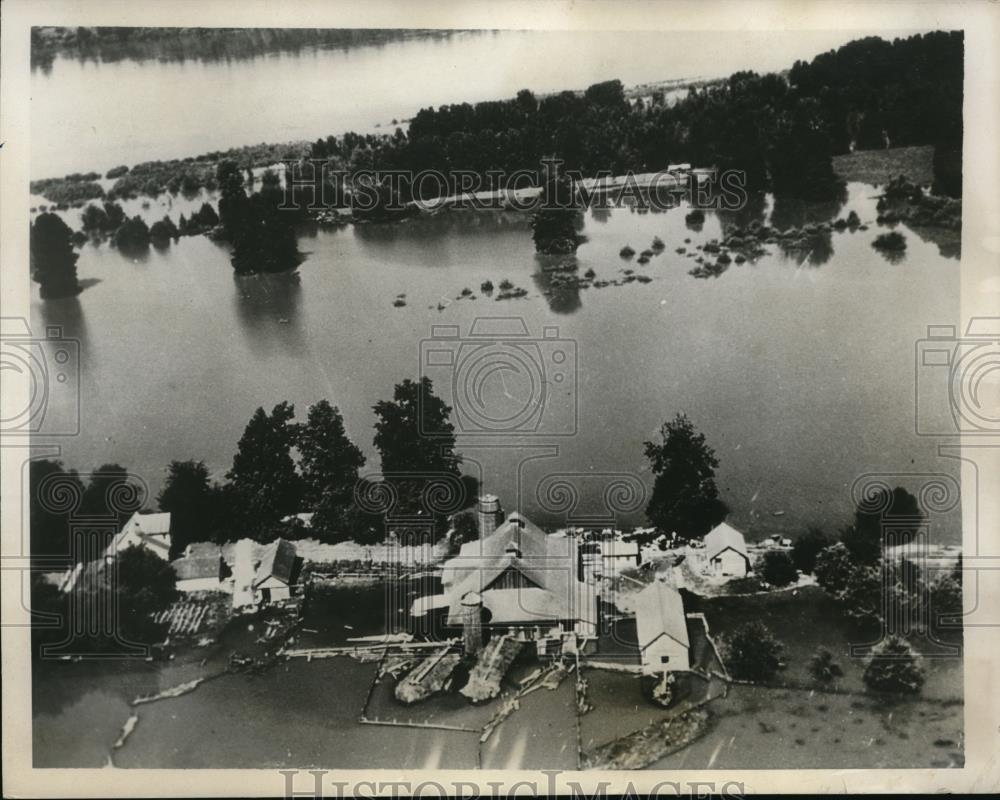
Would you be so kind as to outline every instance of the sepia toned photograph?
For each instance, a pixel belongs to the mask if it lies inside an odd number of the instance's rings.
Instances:
[[[18,195],[24,214],[6,205],[3,238],[23,237],[19,260],[7,256],[3,324],[5,635],[23,635],[24,767],[33,771],[97,770],[109,780],[134,770],[268,770],[272,792],[333,795],[337,770],[483,771],[539,773],[701,775],[712,793],[742,797],[762,771],[927,770],[964,775],[972,746],[996,750],[996,720],[976,745],[970,647],[997,624],[989,557],[997,550],[995,449],[1000,442],[1000,326],[996,248],[962,230],[967,197],[976,113],[991,109],[970,103],[968,82],[983,78],[982,41],[960,18],[913,14],[811,27],[655,26],[622,30],[568,24],[446,24],[399,14],[393,24],[250,24],[228,3],[212,24],[111,24],[32,14],[21,4],[18,74],[3,68],[25,110],[4,131],[4,192]],[[986,301],[971,315],[963,282],[977,268]]]

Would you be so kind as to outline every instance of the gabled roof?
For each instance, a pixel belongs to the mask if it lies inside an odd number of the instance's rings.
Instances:
[[[291,583],[297,554],[295,547],[292,543],[279,538],[267,546],[261,555],[259,564],[253,582],[255,588],[269,578],[274,577],[287,584]]]
[[[137,532],[153,536],[170,534],[171,516],[170,512],[161,512],[153,513],[135,512],[126,525],[125,528],[135,527]]]
[[[662,581],[655,581],[643,589],[636,598],[635,604],[638,645],[640,650],[644,650],[658,638],[665,635],[689,648],[689,641],[683,601],[679,592]]]
[[[484,607],[490,611],[493,622],[517,622],[526,623],[573,619],[591,620],[596,603],[592,592],[581,591],[585,586],[577,580],[578,568],[577,543],[573,538],[547,535],[529,520],[514,512],[491,536],[464,544],[458,556],[446,563],[442,578],[446,594],[450,597],[449,624],[461,624],[461,599],[470,592],[482,593]],[[508,569],[523,575],[533,586],[515,589],[487,588]]]
[[[710,531],[704,538],[707,559],[711,559],[726,549],[733,549],[749,561],[745,540],[743,534],[734,528],[723,522]]]

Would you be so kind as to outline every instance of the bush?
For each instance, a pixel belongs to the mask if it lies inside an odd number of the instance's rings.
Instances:
[[[819,586],[830,595],[839,596],[844,590],[855,568],[854,564],[846,547],[843,543],[838,542],[821,550],[816,558],[814,572]]]
[[[785,586],[794,582],[798,579],[798,572],[789,554],[783,551],[773,550],[765,553],[762,559],[760,573],[763,580],[773,586]]]
[[[128,166],[124,165],[120,165],[108,170],[105,176],[108,179],[116,179],[126,174],[129,170]]]
[[[903,235],[895,231],[881,234],[873,241],[872,245],[876,250],[891,252],[900,252],[906,250],[906,241]]]
[[[781,657],[783,646],[766,626],[757,621],[751,621],[739,630],[729,636],[724,643],[724,657],[727,668],[735,678],[756,682],[767,681],[781,668]]]
[[[826,683],[843,676],[843,671],[839,665],[834,661],[832,653],[827,649],[823,647],[819,647],[811,659],[809,667],[810,673],[815,680]]]
[[[819,553],[834,542],[819,528],[811,527],[793,543],[791,558],[795,566],[802,573],[810,574],[814,571]]]
[[[872,692],[902,694],[915,694],[919,693],[925,680],[924,672],[917,656],[906,641],[898,636],[892,636],[876,649],[863,675],[863,681]]]

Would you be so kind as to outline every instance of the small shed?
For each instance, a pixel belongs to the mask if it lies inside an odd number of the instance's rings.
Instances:
[[[723,522],[710,531],[704,538],[706,563],[710,573],[717,575],[743,577],[751,571],[751,564],[743,534],[734,528]]]
[[[257,603],[266,603],[290,599],[298,560],[295,546],[290,542],[279,538],[267,546],[261,555],[252,586]]]
[[[224,591],[228,586],[224,582],[230,574],[229,570],[222,558],[221,548],[217,546],[198,545],[188,547],[183,557],[170,562],[177,576],[177,590],[184,592],[207,591]]]
[[[682,597],[678,591],[663,581],[654,581],[640,592],[635,600],[637,638],[644,674],[653,674],[670,671],[686,671],[690,669],[689,651],[690,645]]]

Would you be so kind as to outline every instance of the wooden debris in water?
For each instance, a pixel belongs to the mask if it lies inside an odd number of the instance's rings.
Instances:
[[[112,746],[113,749],[119,749],[124,745],[125,741],[134,729],[139,719],[138,714],[132,714],[126,721],[118,738]]]
[[[153,702],[158,700],[177,697],[192,691],[205,679],[200,677],[190,681],[152,695],[148,695],[136,697],[132,702],[132,706]]]
[[[451,676],[462,658],[457,652],[450,652],[448,648],[443,648],[440,652],[430,656],[398,683],[395,690],[396,699],[406,704],[412,704],[428,698],[433,695],[444,691],[449,683]]]
[[[522,642],[504,636],[493,640],[481,652],[465,686],[461,689],[461,693],[474,703],[485,702],[497,696],[500,692],[502,679],[523,646]]]

